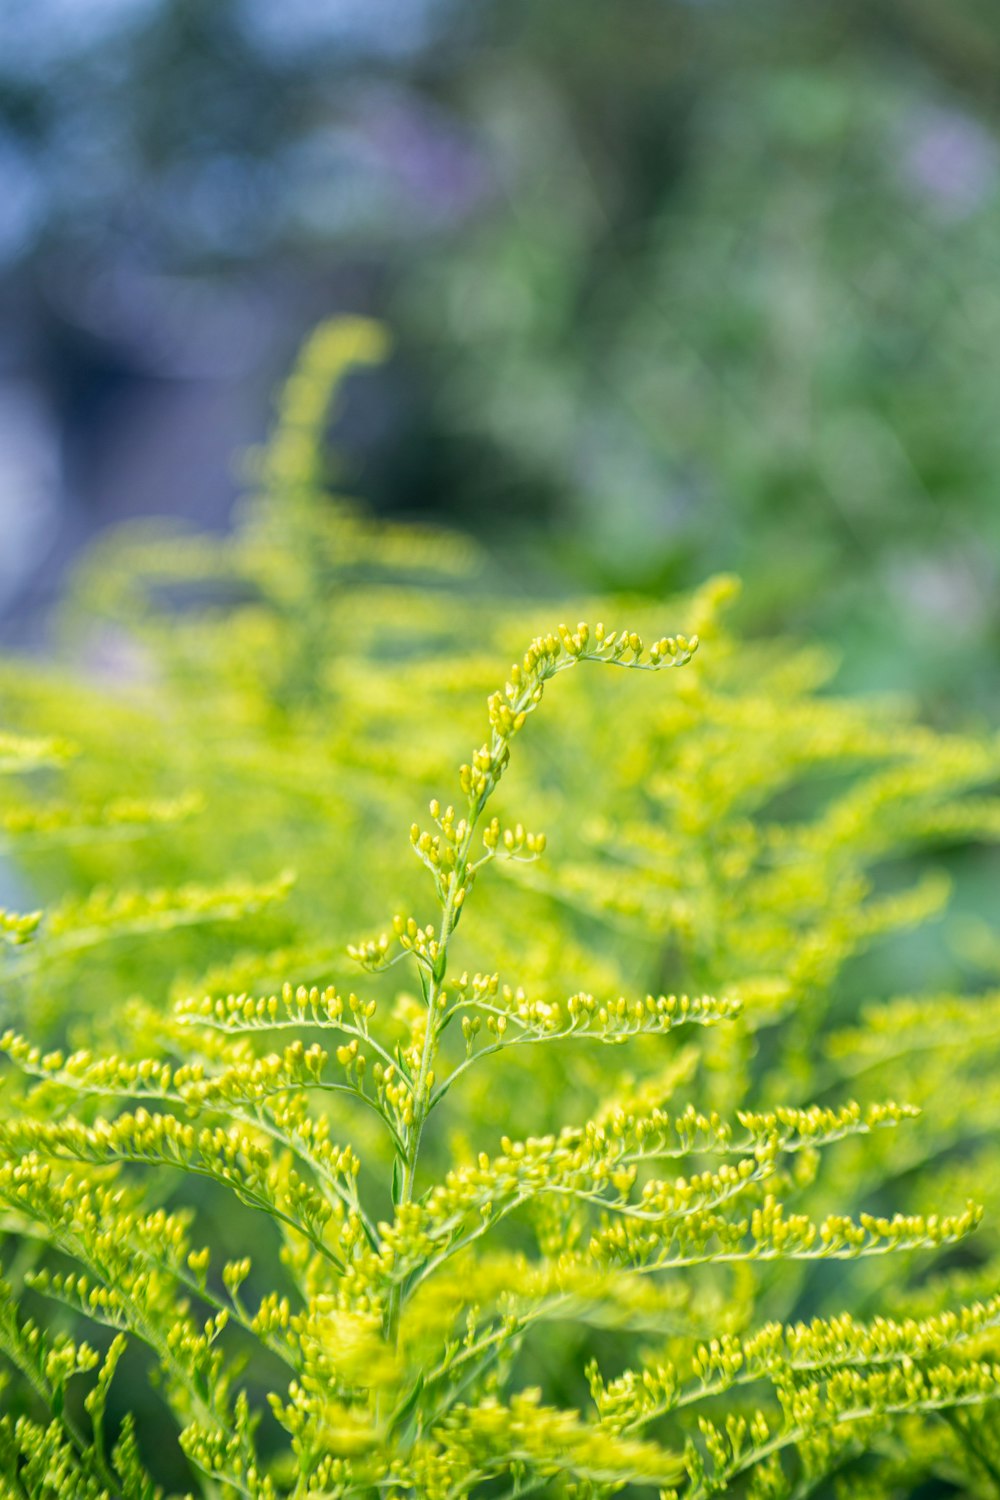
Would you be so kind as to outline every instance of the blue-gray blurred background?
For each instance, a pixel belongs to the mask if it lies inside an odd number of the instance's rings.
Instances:
[[[266,432],[271,394],[308,327],[337,310],[378,315],[392,328],[395,354],[383,370],[355,380],[336,429],[344,485],[381,511],[454,522],[483,536],[515,587],[629,587],[664,594],[722,568],[744,574],[750,624],[821,636],[843,647],[847,683],[917,691],[930,714],[995,717],[1000,671],[1000,23],[995,0],[423,0],[0,0],[0,634],[9,644],[38,648],[72,560],[95,532],[132,515],[163,514],[222,529],[239,483],[238,454]]]

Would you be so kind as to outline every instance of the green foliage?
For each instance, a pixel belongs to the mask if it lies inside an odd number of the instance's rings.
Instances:
[[[391,306],[424,377],[418,396],[455,488],[445,501],[495,531],[520,509],[525,530],[538,504],[550,506],[561,566],[652,591],[685,586],[723,567],[749,580],[747,607],[757,621],[811,630],[847,646],[849,680],[911,685],[951,715],[995,702],[998,504],[994,365],[986,330],[997,311],[991,259],[1000,217],[995,110],[970,85],[972,60],[994,46],[967,7],[894,0],[891,34],[852,27],[838,5],[644,6],[611,45],[601,6],[524,7],[515,44],[490,51],[490,83],[462,95],[505,191],[435,255],[411,256]]]
[[[996,1495],[1000,1481],[997,997],[987,991],[995,948],[970,909],[944,942],[949,880],[923,853],[950,859],[964,903],[963,858],[1000,828],[997,741],[925,730],[900,703],[840,700],[824,691],[831,663],[779,642],[739,644],[724,627],[728,579],[670,607],[686,631],[665,637],[636,601],[586,602],[593,624],[539,631],[494,693],[492,662],[553,606],[504,600],[470,545],[427,532],[377,527],[344,502],[328,502],[320,456],[329,394],[350,364],[379,357],[384,335],[364,322],[321,329],[284,394],[278,430],[230,538],[118,536],[80,582],[72,638],[127,673],[108,683],[4,667],[1,827],[32,915],[4,914],[0,1215],[7,1282],[0,1332],[8,1378],[0,1424],[0,1493],[24,1500],[184,1493],[231,1497],[574,1495],[906,1496],[927,1482],[968,1495]],[[446,796],[433,795],[465,733],[478,739]]]

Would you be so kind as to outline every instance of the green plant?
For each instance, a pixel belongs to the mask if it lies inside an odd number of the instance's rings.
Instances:
[[[490,737],[461,773],[456,811],[436,803],[403,862],[397,830],[439,782],[456,734],[474,733],[492,664],[545,601],[510,605],[474,576],[484,656],[467,639],[474,552],[452,539],[377,527],[326,498],[318,457],[328,392],[353,355],[378,352],[378,331],[354,323],[317,334],[288,393],[260,485],[229,540],[118,538],[85,580],[73,622],[129,631],[130,692],[8,665],[0,686],[13,733],[0,742],[1,830],[31,901],[1,924],[8,1071],[0,1127],[8,1297],[0,1337],[16,1373],[5,1394],[2,1479],[13,1496],[150,1495],[155,1484],[214,1495],[606,1493],[618,1488],[769,1496],[997,1493],[998,1042],[995,941],[976,916],[975,851],[999,829],[995,740],[926,731],[899,705],[822,694],[831,663],[814,651],[736,642],[725,628],[726,579],[673,606],[702,648],[580,628],[540,637],[490,704]],[[962,922],[940,942],[948,880],[921,867],[930,844],[953,865]],[[587,658],[644,668],[683,665],[665,693],[633,671],[569,671]],[[410,917],[343,952],[385,901]],[[526,719],[555,673],[553,712]]]
[[[752,1472],[757,1494],[786,1494],[782,1450],[798,1449],[802,1481],[815,1481],[892,1417],[979,1405],[1000,1389],[1000,1367],[975,1356],[975,1340],[1000,1317],[1000,1300],[905,1324],[818,1320],[785,1330],[774,1323],[737,1335],[746,1308],[673,1279],[690,1270],[764,1262],[852,1259],[957,1242],[977,1223],[975,1207],[949,1217],[830,1215],[820,1223],[782,1202],[813,1175],[819,1148],[902,1121],[909,1111],[894,1104],[739,1112],[735,1119],[608,1099],[596,1117],[456,1163],[438,1182],[422,1174],[421,1141],[436,1111],[466,1070],[507,1049],[664,1036],[682,1025],[725,1025],[739,1008],[727,999],[572,997],[561,1007],[503,988],[497,974],[455,974],[451,947],[477,875],[496,858],[534,859],[545,847],[541,836],[484,816],[509,764],[511,747],[553,676],[586,660],[652,670],[685,663],[696,642],[664,638],[646,651],[638,634],[580,627],[536,640],[489,705],[490,737],[460,770],[463,812],[431,802],[434,831],[412,828],[411,845],[430,874],[440,912],[434,924],[397,916],[392,932],[352,952],[369,971],[410,963],[420,996],[376,1023],[377,999],[287,986],[279,996],[191,999],[166,1018],[140,1010],[132,1023],[149,1044],[146,1055],[42,1052],[8,1031],[5,1053],[37,1085],[0,1126],[0,1197],[12,1228],[76,1263],[26,1270],[25,1285],[116,1331],[103,1360],[89,1345],[46,1335],[7,1305],[3,1348],[48,1412],[6,1421],[9,1484],[28,1494],[148,1493],[151,1485],[131,1423],[109,1452],[103,1440],[104,1401],[128,1336],[153,1351],[186,1456],[205,1478],[244,1495],[469,1494],[498,1474],[526,1494],[559,1477],[599,1494],[629,1483],[707,1495]],[[588,1368],[596,1412],[588,1421],[511,1385],[520,1345],[539,1323],[564,1317],[628,1327],[639,1311],[667,1331],[670,1354],[605,1379],[595,1362]],[[252,1257],[214,1266],[185,1209],[165,1210],[147,1179],[154,1169],[202,1178],[266,1217],[280,1241],[281,1272],[251,1295]],[[391,1141],[391,1184],[367,1183],[355,1150],[332,1141],[329,1116],[312,1102],[342,1094],[371,1110]],[[261,1413],[234,1377],[226,1330],[291,1377],[267,1396],[286,1443],[255,1439]],[[721,1424],[701,1413],[720,1392],[758,1383],[772,1387],[777,1402],[730,1411]],[[701,1445],[654,1442],[643,1435],[651,1421],[690,1409],[697,1413]],[[65,1389],[73,1376],[96,1369],[85,1431],[69,1416]],[[666,1291],[637,1297],[636,1283],[656,1273]],[[16,942],[31,938],[23,922],[7,924]],[[520,1209],[522,1222],[506,1236],[500,1226]],[[465,1057],[447,1045],[460,1030]]]

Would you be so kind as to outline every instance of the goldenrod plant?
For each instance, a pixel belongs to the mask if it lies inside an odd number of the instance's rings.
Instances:
[[[824,690],[832,665],[817,651],[736,641],[723,624],[735,587],[726,579],[668,607],[685,632],[659,635],[648,600],[587,602],[591,623],[541,630],[488,698],[494,662],[551,602],[503,600],[485,564],[461,539],[375,522],[328,496],[320,458],[330,393],[348,367],[384,352],[382,330],[355,320],[318,331],[283,396],[278,429],[231,537],[124,535],[109,542],[80,584],[71,631],[111,680],[4,667],[0,833],[23,898],[0,918],[4,1085],[0,1100],[0,1211],[5,1279],[0,1494],[17,1498],[423,1496],[889,1497],[1000,1494],[1000,1182],[997,942],[971,911],[947,928],[948,876],[925,863],[932,846],[955,867],[1000,830],[996,738],[930,731],[897,702],[839,700]],[[445,767],[467,732],[478,746],[450,781]]]

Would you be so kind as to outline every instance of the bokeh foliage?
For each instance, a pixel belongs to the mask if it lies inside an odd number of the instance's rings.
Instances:
[[[876,0],[873,4],[639,0],[624,17],[605,2],[286,6],[278,18],[259,0],[121,0],[97,5],[42,1],[7,8],[0,60],[0,175],[8,182],[6,312],[67,426],[69,465],[112,420],[107,384],[179,379],[203,357],[208,325],[222,365],[245,349],[270,317],[280,329],[255,367],[263,389],[298,328],[337,305],[375,313],[394,327],[398,354],[370,399],[358,397],[348,424],[361,487],[382,511],[448,518],[573,587],[683,591],[722,569],[748,579],[755,623],[820,636],[845,648],[845,683],[915,689],[938,719],[991,704],[997,689],[996,293],[993,269],[1000,206],[996,26],[989,0]],[[82,493],[93,480],[83,464],[70,481]]]

